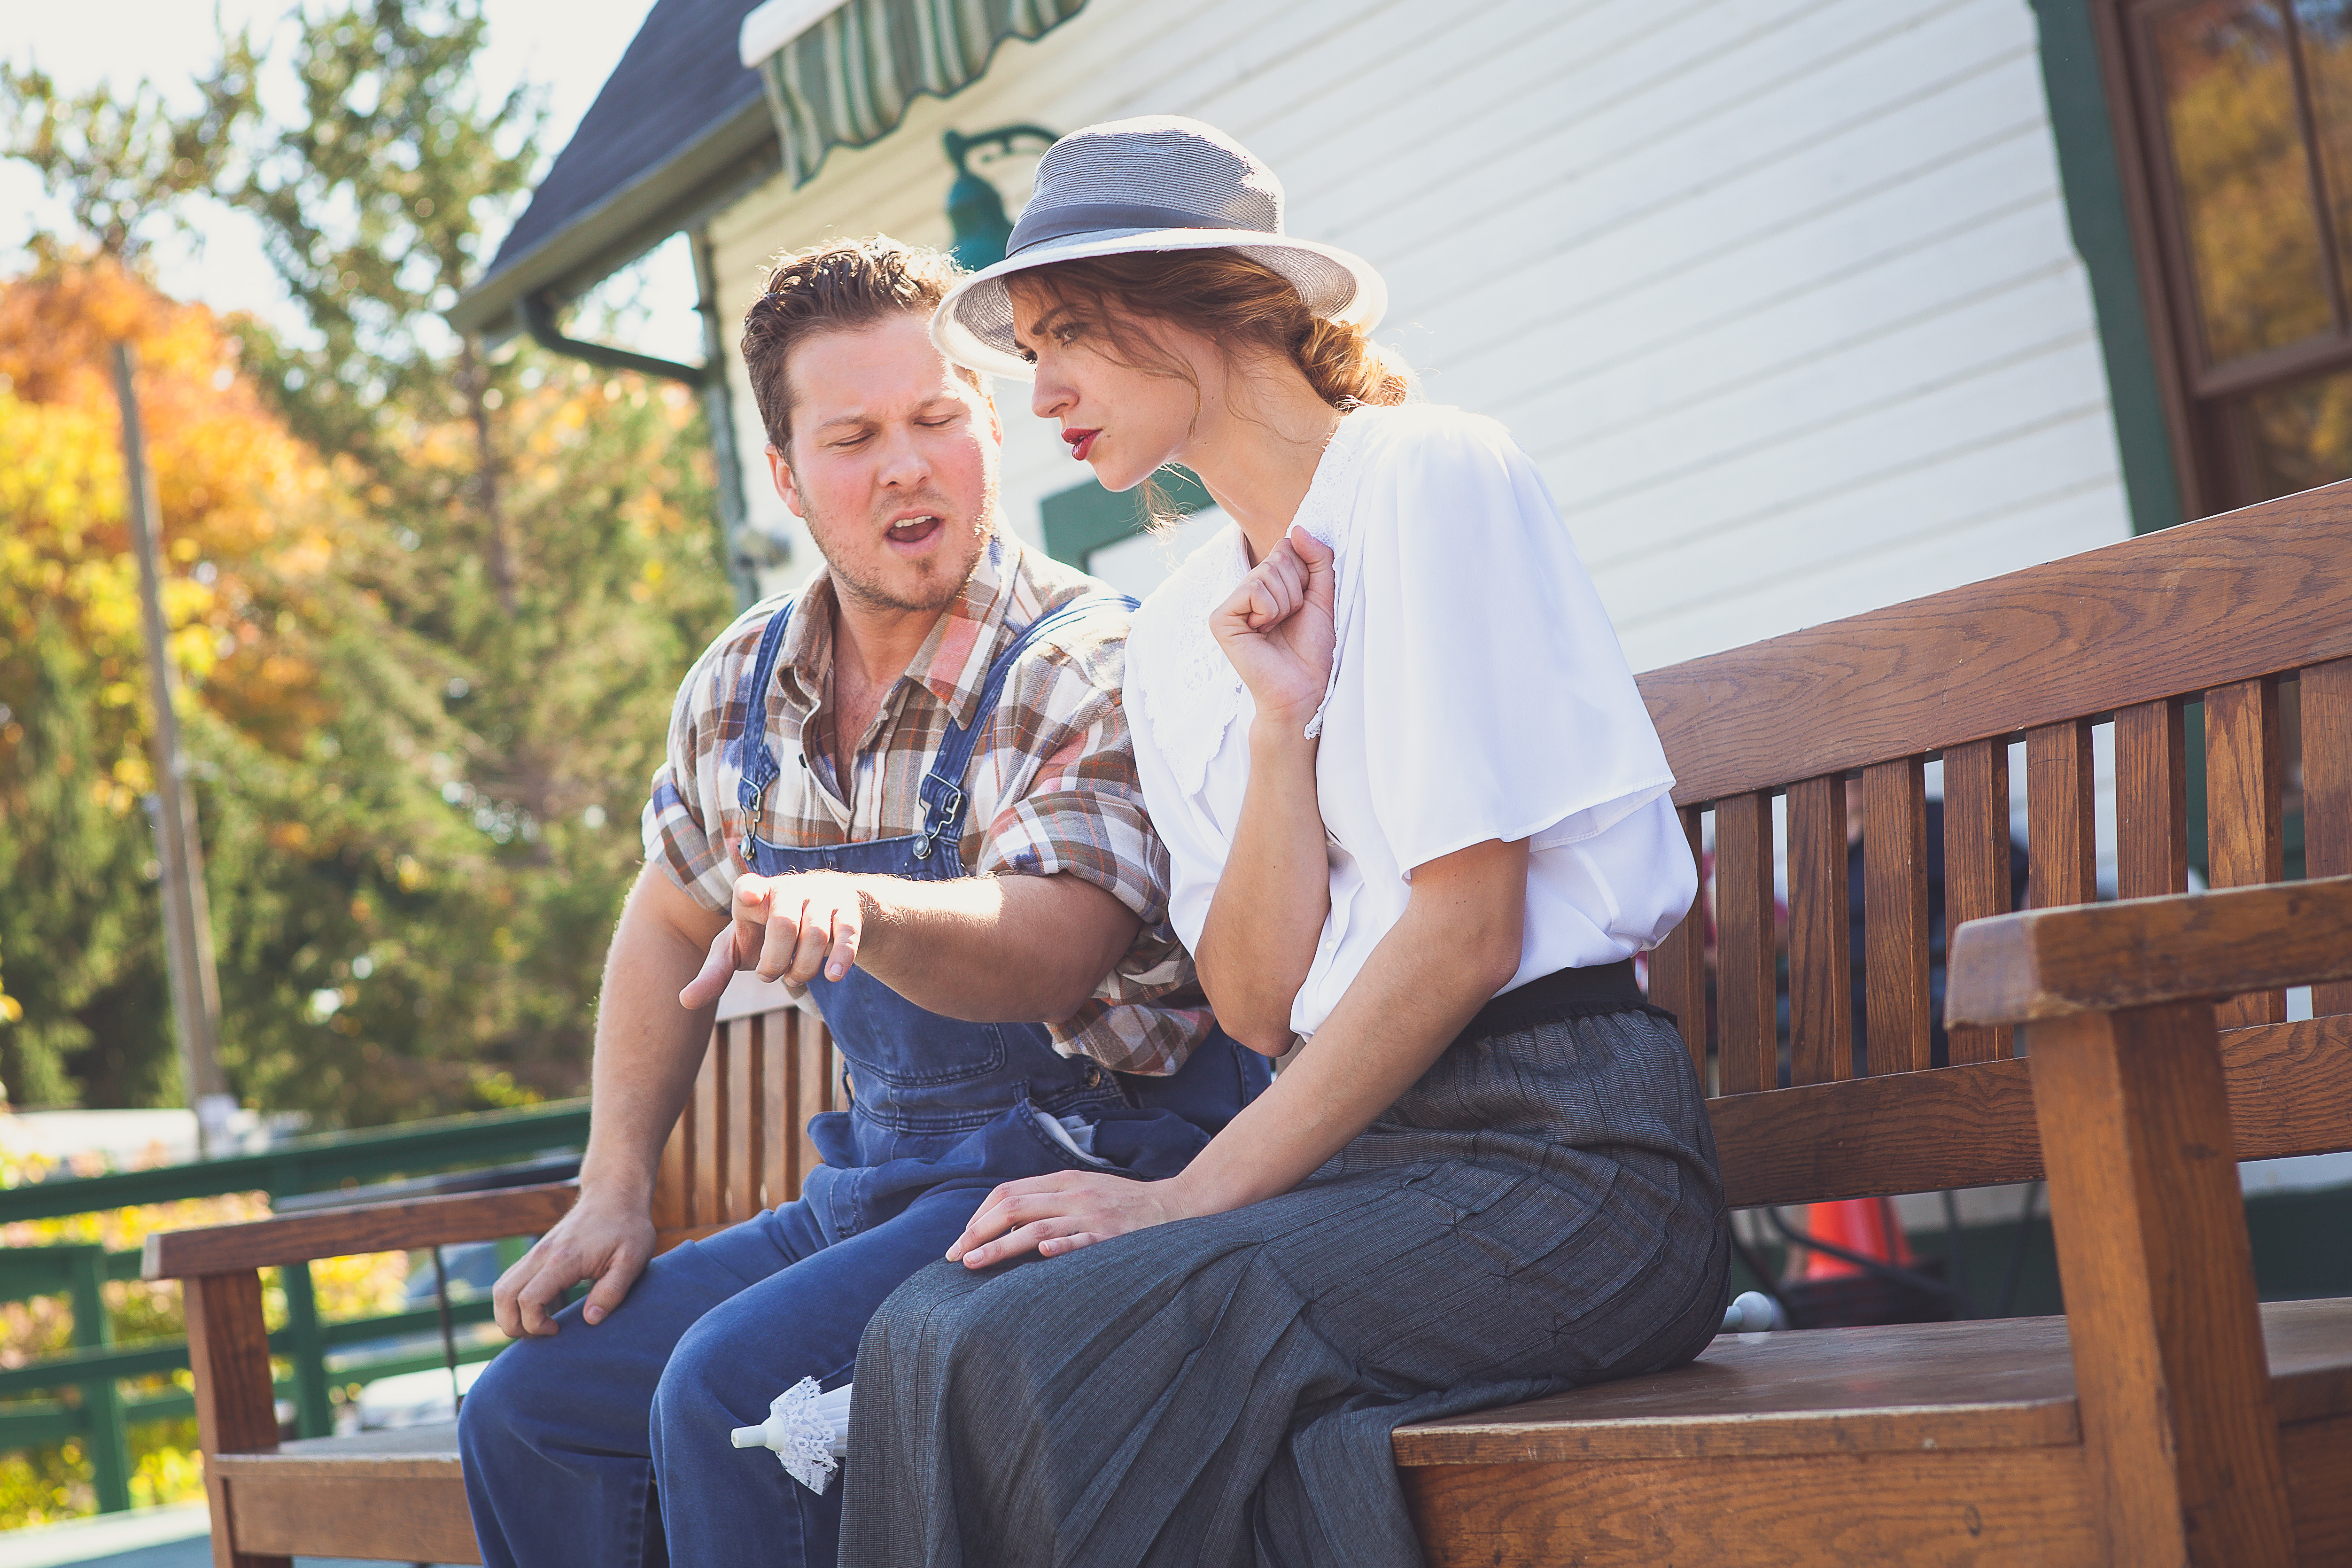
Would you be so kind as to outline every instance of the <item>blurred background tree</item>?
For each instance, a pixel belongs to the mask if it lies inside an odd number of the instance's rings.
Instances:
[[[301,106],[274,119],[257,104],[250,44],[227,38],[193,119],[176,121],[152,91],[65,100],[33,72],[0,79],[9,153],[31,160],[85,230],[46,241],[32,275],[0,285],[0,942],[15,1017],[0,1004],[0,1078],[19,1103],[172,1104],[178,1098],[145,792],[147,710],[106,345],[135,341],[165,526],[167,605],[194,760],[222,991],[224,1066],[246,1103],[359,1125],[581,1091],[603,948],[638,856],[634,825],[678,678],[733,607],[715,549],[707,445],[691,395],[515,347],[497,353],[452,334],[437,316],[529,185],[538,114],[528,92],[485,102],[467,80],[483,23],[469,0],[363,0],[304,16],[291,54]],[[309,332],[286,334],[172,300],[139,243],[195,188],[253,211]]]
[[[104,83],[78,98],[62,96],[47,73],[0,64],[0,112],[12,125],[7,152],[38,170],[50,195],[64,200],[79,237],[104,256],[121,261],[142,254],[160,226],[187,222],[183,198],[220,184],[236,144],[236,132],[257,110],[255,55],[248,37],[224,37],[221,60],[196,86],[202,107],[192,115],[175,115],[152,84],[143,80],[124,98]]]

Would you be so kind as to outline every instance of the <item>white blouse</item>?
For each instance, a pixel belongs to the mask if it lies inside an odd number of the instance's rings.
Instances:
[[[1295,521],[1337,552],[1337,652],[1327,694],[1307,731],[1320,734],[1317,792],[1329,842],[1330,908],[1308,975],[1292,1006],[1291,1027],[1304,1035],[1318,1028],[1405,908],[1412,868],[1483,840],[1532,840],[1522,962],[1507,990],[1560,969],[1612,963],[1655,945],[1680,920],[1695,896],[1697,874],[1669,800],[1673,778],[1619,644],[1558,511],[1532,465],[1497,423],[1448,407],[1412,405],[1350,412],[1328,447]],[[1128,640],[1125,691],[1147,805],[1171,858],[1171,921],[1185,946],[1195,951],[1234,835],[1248,778],[1251,700],[1207,624],[1250,569],[1243,535],[1230,525],[1198,551],[1141,606]]]

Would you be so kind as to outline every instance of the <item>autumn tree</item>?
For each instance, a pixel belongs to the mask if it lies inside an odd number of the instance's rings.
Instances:
[[[36,168],[51,195],[64,201],[78,233],[89,238],[101,255],[119,260],[138,258],[161,228],[186,225],[185,198],[218,187],[227,174],[239,131],[256,109],[254,53],[248,37],[224,37],[221,60],[195,87],[199,105],[192,113],[176,112],[152,83],[142,81],[125,94],[103,81],[79,96],[62,94],[47,72],[0,62],[0,122],[10,126],[7,152]]]
[[[173,658],[189,689],[188,722],[205,804],[216,807],[286,784],[276,767],[349,696],[350,670],[331,668],[341,638],[396,647],[395,631],[333,570],[352,548],[355,518],[324,463],[289,434],[237,369],[239,346],[205,310],[169,302],[119,263],[100,256],[77,264],[54,261],[0,292],[0,696],[11,716],[0,733],[0,940],[16,957],[10,984],[24,1016],[0,1033],[0,1074],[20,1100],[137,1103],[177,1098],[176,1069],[168,1044],[152,837],[142,803],[153,788],[146,738],[152,723],[109,350],[115,341],[137,345],[160,501],[170,521],[165,600]],[[247,919],[236,873],[216,876],[215,917],[230,930]],[[300,802],[278,797],[267,813],[279,837],[299,837]],[[213,834],[234,865],[236,839]]]
[[[172,303],[86,234],[0,298],[0,354],[16,353],[15,417],[80,423],[79,489],[0,490],[0,530],[33,541],[26,572],[0,579],[0,698],[15,713],[0,735],[0,943],[23,1021],[0,1025],[0,1073],[31,1098],[111,1102],[169,1097],[168,1029],[137,771],[142,740],[135,617],[122,613],[103,654],[59,654],[43,626],[67,580],[129,584],[119,529],[121,500],[113,422],[88,393],[122,290],[210,345],[181,362],[141,337],[170,557],[168,597],[187,689],[223,994],[224,1065],[245,1100],[360,1123],[581,1089],[600,958],[637,858],[634,825],[678,677],[732,607],[716,556],[707,446],[688,392],[455,337],[436,316],[525,190],[535,120],[527,96],[475,97],[469,67],[482,38],[479,7],[456,0],[373,1],[307,16],[292,58],[307,97],[291,120],[246,121],[215,193],[254,212],[309,330],[289,338]],[[215,398],[284,461],[275,469],[205,471],[174,391]],[[89,320],[46,350],[29,322],[74,320]],[[16,896],[45,878],[61,889],[45,903]],[[67,159],[51,182],[96,177]]]

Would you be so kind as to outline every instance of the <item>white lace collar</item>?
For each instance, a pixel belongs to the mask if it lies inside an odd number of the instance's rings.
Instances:
[[[1243,682],[1209,630],[1209,616],[1240,585],[1251,569],[1245,541],[1237,524],[1229,523],[1195,552],[1147,599],[1133,622],[1129,643],[1129,691],[1137,715],[1187,793],[1198,795],[1203,786],[1208,767],[1247,700]],[[1326,448],[1293,521],[1337,553],[1337,649],[1345,649],[1360,574],[1351,545],[1355,513],[1353,475],[1377,410],[1359,409],[1343,419]],[[1319,735],[1323,714],[1319,706],[1306,732]],[[1335,652],[1332,679],[1337,680],[1339,656]]]

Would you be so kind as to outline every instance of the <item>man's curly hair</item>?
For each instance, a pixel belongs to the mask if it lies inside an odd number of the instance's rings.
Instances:
[[[780,256],[772,268],[761,296],[746,313],[740,348],[769,442],[780,451],[790,451],[792,395],[785,369],[788,352],[796,343],[824,331],[865,327],[896,311],[932,313],[962,276],[958,265],[945,254],[877,235],[864,239],[842,240]]]

